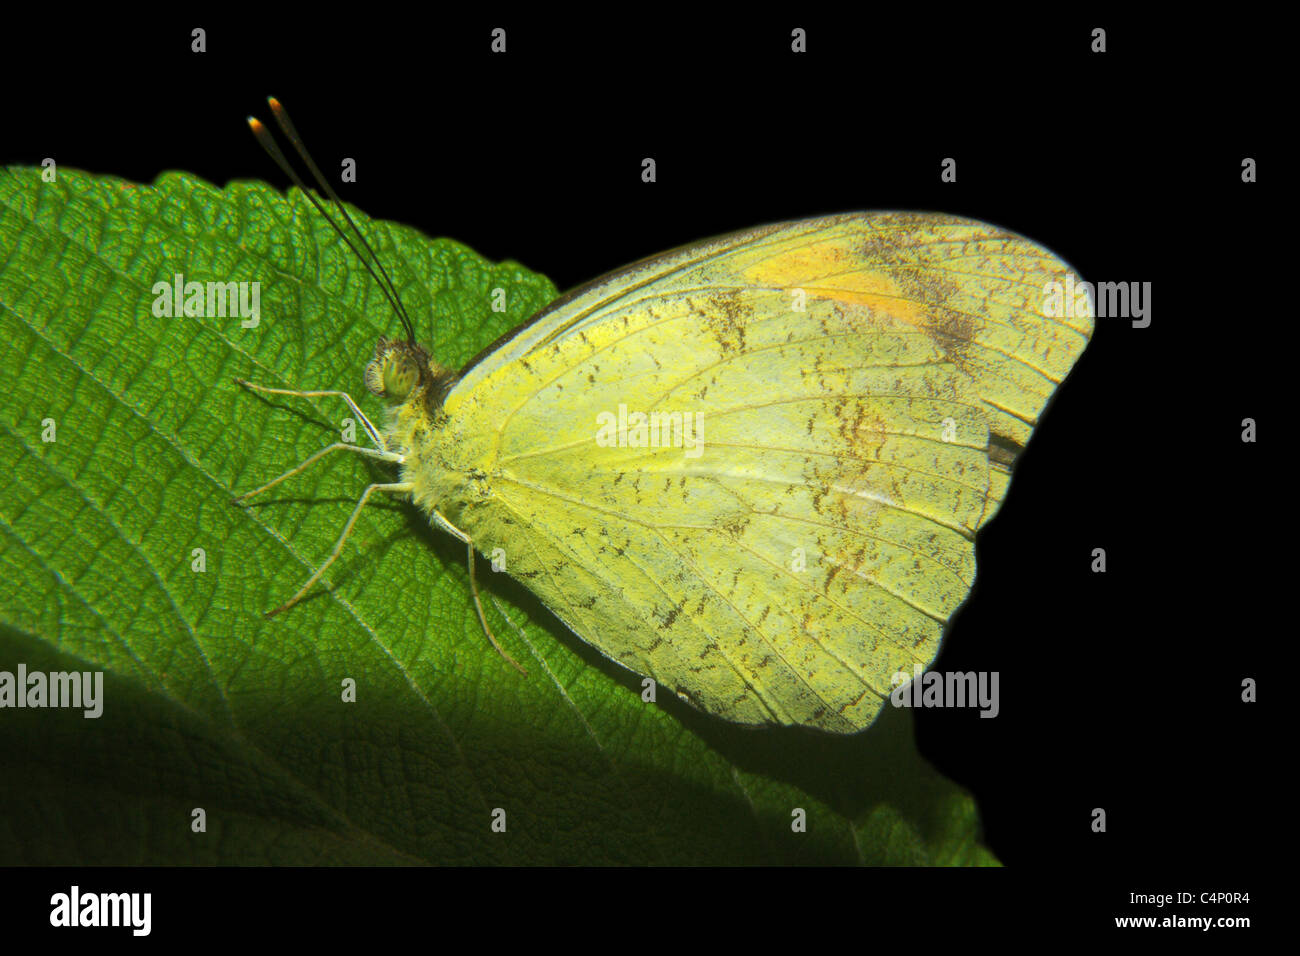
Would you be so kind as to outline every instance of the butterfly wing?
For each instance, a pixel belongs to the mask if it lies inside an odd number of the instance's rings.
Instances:
[[[583,640],[708,712],[741,723],[801,724],[847,733],[870,725],[892,688],[893,675],[933,661],[945,623],[967,596],[975,573],[973,536],[1003,500],[1012,465],[1049,398],[1085,346],[1092,328],[1091,315],[1044,315],[1048,283],[1078,282],[1067,266],[1040,245],[985,224],[936,214],[850,214],[775,225],[691,246],[633,265],[561,299],[470,368],[446,398],[438,484],[424,492],[487,553],[504,548],[507,567]],[[636,415],[659,415],[652,433]]]

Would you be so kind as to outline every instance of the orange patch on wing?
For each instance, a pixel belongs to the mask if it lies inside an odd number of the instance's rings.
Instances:
[[[905,296],[892,275],[872,268],[857,255],[844,239],[831,239],[821,242],[803,245],[768,256],[744,269],[744,278],[755,285],[790,289],[801,288],[811,297],[870,307],[872,312],[891,317],[912,326],[924,326],[927,317],[916,301]]]

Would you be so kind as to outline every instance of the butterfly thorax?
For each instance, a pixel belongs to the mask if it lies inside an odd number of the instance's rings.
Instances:
[[[401,479],[412,486],[412,499],[425,510],[436,509],[454,524],[469,506],[488,498],[485,464],[489,449],[467,448],[464,430],[457,427],[443,407],[446,396],[457,376],[433,361],[425,349],[412,343],[381,337],[365,373],[365,384],[371,392],[385,399],[390,407],[384,435],[389,448],[403,456]]]

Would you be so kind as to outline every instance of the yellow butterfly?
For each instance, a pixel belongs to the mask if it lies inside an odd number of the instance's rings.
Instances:
[[[944,625],[968,595],[975,574],[974,537],[1003,501],[1012,465],[1050,397],[1085,347],[1093,327],[1089,309],[1058,317],[1046,304],[1051,284],[1080,281],[1054,254],[1023,238],[983,223],[933,213],[854,213],[767,226],[699,243],[634,264],[565,296],[454,374],[417,345],[404,312],[405,339],[381,338],[365,374],[366,387],[391,405],[381,432],[343,391],[287,392],[340,396],[363,423],[374,449],[336,443],[244,498],[259,494],[336,449],[362,454],[397,465],[399,480],[367,487],[329,559],[284,607],[293,605],[333,563],[366,500],[377,490],[409,496],[439,526],[466,543],[474,601],[487,636],[502,652],[485,619],[474,572],[476,550],[502,564],[582,640],[709,714],[744,724],[804,725],[845,734],[870,726],[898,680],[936,657]],[[312,166],[279,103],[271,102],[281,127]],[[271,138],[252,120],[264,147]]]

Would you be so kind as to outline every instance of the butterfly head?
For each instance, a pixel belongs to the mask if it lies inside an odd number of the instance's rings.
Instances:
[[[364,382],[369,391],[394,405],[402,404],[420,390],[426,398],[434,396],[439,404],[453,377],[452,373],[433,362],[427,350],[413,342],[380,336],[376,344],[373,357],[365,367]]]

